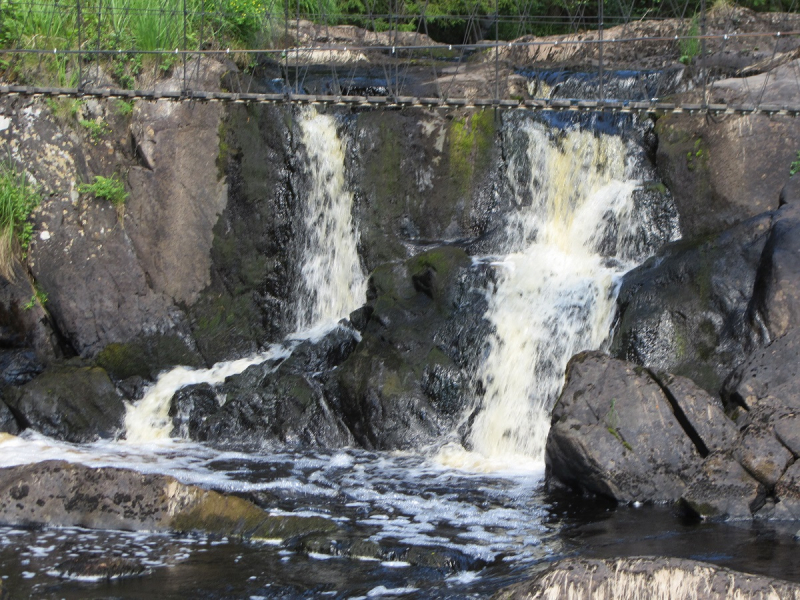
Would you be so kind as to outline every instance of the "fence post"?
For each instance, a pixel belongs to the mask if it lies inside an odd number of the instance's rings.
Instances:
[[[708,103],[707,98],[707,80],[706,51],[706,0],[701,0],[701,56],[700,63],[702,71],[702,107],[705,109]]]
[[[599,62],[598,66],[599,70],[599,98],[601,105],[604,101],[604,36],[604,11],[604,0],[598,0],[598,21],[599,43]]]

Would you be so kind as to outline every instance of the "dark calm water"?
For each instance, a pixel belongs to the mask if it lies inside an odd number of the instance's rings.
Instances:
[[[274,514],[324,515],[339,522],[343,532],[312,547],[294,540],[279,545],[201,536],[53,528],[40,530],[0,527],[0,571],[11,598],[375,598],[483,598],[546,567],[552,561],[569,556],[669,555],[704,560],[736,569],[800,581],[800,569],[793,527],[770,524],[720,524],[686,522],[668,507],[621,507],[545,493],[540,471],[497,474],[471,474],[445,468],[422,457],[407,454],[352,451],[261,456],[218,452],[194,445],[169,443],[147,448],[110,444],[79,448],[35,438],[6,449],[6,462],[15,462],[13,457],[38,448],[41,459],[57,454],[92,464],[125,465],[147,471],[169,472],[183,479],[243,494]],[[75,565],[118,558],[145,570],[141,575],[107,581],[75,576]],[[382,550],[380,557],[369,559],[340,556],[339,550],[356,540],[369,540]],[[440,559],[419,565],[420,552]]]

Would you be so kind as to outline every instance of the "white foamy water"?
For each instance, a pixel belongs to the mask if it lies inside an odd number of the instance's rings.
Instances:
[[[302,110],[299,124],[311,174],[311,185],[305,203],[305,240],[301,258],[301,294],[298,302],[296,328],[300,331],[317,324],[341,318],[362,304],[366,293],[366,281],[357,251],[358,233],[352,218],[353,195],[346,185],[344,167],[345,143],[337,134],[335,119],[328,115],[320,115],[311,107]]]
[[[509,180],[521,205],[524,197],[532,199],[529,205],[515,212],[507,223],[508,255],[490,259],[497,270],[497,282],[491,293],[486,318],[493,326],[486,357],[476,375],[484,394],[469,436],[470,453],[452,444],[438,453],[443,464],[484,470],[485,465],[542,465],[551,410],[563,383],[563,376],[568,359],[581,350],[600,348],[608,336],[613,318],[620,277],[640,261],[641,223],[634,207],[633,194],[638,185],[635,159],[629,157],[625,142],[619,136],[599,135],[575,128],[555,137],[549,127],[537,122],[526,122],[521,132],[528,138],[525,156],[512,156],[509,162]],[[511,174],[518,170],[521,159],[531,166],[526,188],[521,189]]]

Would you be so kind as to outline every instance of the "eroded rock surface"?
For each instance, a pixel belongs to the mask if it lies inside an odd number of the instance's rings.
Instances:
[[[748,574],[693,560],[661,557],[635,557],[614,559],[569,559],[558,562],[540,574],[531,581],[515,585],[492,596],[497,600],[527,600],[537,598],[572,598],[576,600],[595,598],[613,598],[622,600],[647,597],[667,597],[673,599],[705,598],[711,600],[725,600],[738,597],[755,599],[782,598],[787,599],[800,598],[800,585],[767,577]]]
[[[0,522],[15,526],[34,525],[158,531],[195,531],[260,539],[285,539],[297,535],[334,531],[337,527],[331,520],[315,517],[273,517],[246,500],[178,482],[170,476],[139,473],[135,471],[108,467],[96,468],[59,461],[46,461],[40,463],[0,469]]]

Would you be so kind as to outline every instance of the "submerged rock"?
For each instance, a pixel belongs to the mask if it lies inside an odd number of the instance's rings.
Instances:
[[[0,469],[0,522],[15,526],[75,526],[96,529],[117,529],[157,531],[197,531],[220,535],[230,535],[256,539],[285,539],[295,536],[318,532],[333,532],[337,527],[333,522],[320,517],[274,517],[242,498],[183,484],[169,476],[108,467],[96,468],[60,461],[45,462]]]
[[[530,581],[514,585],[493,595],[494,600],[524,600],[538,598],[570,598],[574,599],[613,598],[621,600],[658,597],[677,599],[702,598],[710,600],[726,600],[730,598],[800,598],[800,584],[740,572],[693,560],[661,557],[633,557],[612,559],[566,559],[553,565]]]

